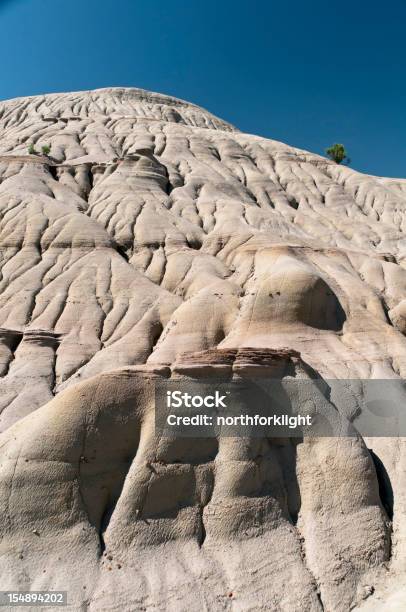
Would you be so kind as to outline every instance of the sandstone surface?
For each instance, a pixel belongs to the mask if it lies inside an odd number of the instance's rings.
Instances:
[[[154,432],[154,383],[159,380],[248,375],[253,372],[290,379],[322,380],[404,379],[406,375],[406,181],[368,176],[314,154],[240,131],[197,106],[166,96],[135,89],[117,88],[16,99],[0,103],[0,462],[1,514],[0,572],[2,589],[68,590],[70,610],[264,610],[287,611],[404,610],[406,567],[406,446],[403,438],[329,438],[308,440],[228,438],[197,440],[158,438]],[[331,385],[330,409],[348,418],[348,407]],[[28,145],[52,147],[50,156],[28,154]],[[362,389],[351,395],[355,408]]]

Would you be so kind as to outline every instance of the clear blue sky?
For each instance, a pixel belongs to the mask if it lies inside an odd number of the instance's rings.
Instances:
[[[135,86],[177,96],[197,103],[245,131],[272,138],[319,153],[332,142],[342,142],[347,146],[354,168],[378,175],[406,177],[406,0],[308,0],[130,0],[0,0],[0,54],[1,60],[0,99],[39,93],[87,89],[108,86]]]

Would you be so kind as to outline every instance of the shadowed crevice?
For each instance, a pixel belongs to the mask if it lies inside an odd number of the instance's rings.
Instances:
[[[376,453],[370,449],[369,450],[375,467],[379,488],[379,495],[383,506],[390,520],[393,521],[394,507],[394,494],[389,475],[383,463]]]

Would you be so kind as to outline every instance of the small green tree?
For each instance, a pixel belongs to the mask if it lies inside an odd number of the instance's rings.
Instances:
[[[51,151],[51,147],[48,145],[43,145],[41,148],[41,150],[42,154],[47,156],[49,155]]]
[[[346,150],[343,144],[335,143],[330,147],[326,149],[326,153],[329,158],[338,164],[344,163],[349,164],[351,161],[347,154]]]
[[[28,147],[28,152],[30,155],[34,155],[38,153],[37,152],[35,148],[34,144],[31,143]]]

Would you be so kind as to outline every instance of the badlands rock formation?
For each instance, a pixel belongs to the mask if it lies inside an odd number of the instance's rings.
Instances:
[[[237,378],[251,373],[295,379],[400,379],[406,377],[406,181],[369,177],[310,153],[242,132],[190,103],[136,89],[109,89],[17,99],[0,104],[0,383],[1,589],[60,589],[68,591],[69,610],[263,610],[286,611],[404,610],[406,565],[406,459],[403,439],[324,438],[311,440],[226,438],[199,440],[160,438],[154,435],[154,382],[170,379],[193,380],[200,376]],[[28,145],[51,145],[51,156],[28,155]],[[347,416],[333,387],[330,399],[332,409]]]

